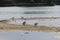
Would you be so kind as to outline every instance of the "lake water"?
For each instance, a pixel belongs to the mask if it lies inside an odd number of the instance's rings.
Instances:
[[[10,32],[5,31],[4,32],[0,32],[0,40],[60,40],[60,32],[56,33],[57,32],[30,32],[26,33],[26,31],[19,31],[21,32],[16,31],[12,32],[14,31],[8,31]]]
[[[2,17],[2,19],[6,17],[6,18],[15,17],[23,17],[21,16],[26,17],[51,17],[52,16],[59,17],[60,15],[59,16],[60,10],[60,6],[52,6],[48,7],[0,7],[0,20]]]
[[[0,7],[0,20],[8,19],[12,17],[19,18],[24,17],[28,18],[35,17],[60,17],[60,6],[56,5],[58,6],[53,6],[45,7],[47,6],[43,7]],[[32,25],[36,22],[40,23],[37,25],[43,26],[41,25],[46,26],[55,26],[53,27],[57,26],[55,27],[60,27],[60,19],[44,19],[46,20],[42,19],[40,20],[27,20],[27,23],[27,24]],[[14,21],[9,22],[13,24],[17,24],[21,25],[23,21],[26,21],[26,20],[17,20],[15,21]]]

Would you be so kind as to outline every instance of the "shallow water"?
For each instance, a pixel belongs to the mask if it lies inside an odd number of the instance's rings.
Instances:
[[[53,32],[28,32],[28,34],[25,33],[27,32],[21,32],[23,31],[19,32],[15,31],[16,32],[8,32],[4,31],[6,32],[0,32],[0,40],[60,40],[60,32],[57,33]]]

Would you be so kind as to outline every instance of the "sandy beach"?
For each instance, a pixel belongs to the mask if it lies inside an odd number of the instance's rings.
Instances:
[[[53,27],[43,26],[39,26],[27,25],[19,25],[9,24],[8,21],[1,21],[0,24],[0,30],[2,31],[6,30],[4,31],[14,30],[27,31],[41,31],[54,32],[60,32],[60,28],[58,27]]]

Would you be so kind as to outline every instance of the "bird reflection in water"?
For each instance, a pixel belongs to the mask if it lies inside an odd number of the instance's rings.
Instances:
[[[25,32],[24,34],[29,34],[29,32]]]

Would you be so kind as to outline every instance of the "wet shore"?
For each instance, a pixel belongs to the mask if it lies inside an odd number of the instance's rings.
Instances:
[[[0,22],[0,30],[15,30],[28,31],[41,31],[54,32],[60,32],[60,27],[54,27],[42,26],[38,26],[26,25],[19,25],[9,24],[5,22]]]
[[[0,30],[15,30],[28,31],[42,31],[55,32],[60,32],[60,27],[55,27],[51,26],[53,27],[49,26],[43,26],[31,25],[27,25],[29,24],[23,25],[24,24],[21,25],[9,24],[10,20],[14,20],[13,21],[17,19],[24,20],[29,20],[42,19],[56,19],[60,18],[60,17],[42,17],[36,18],[38,17],[32,18],[25,18],[21,17],[23,18],[13,18],[6,20],[0,20]]]

